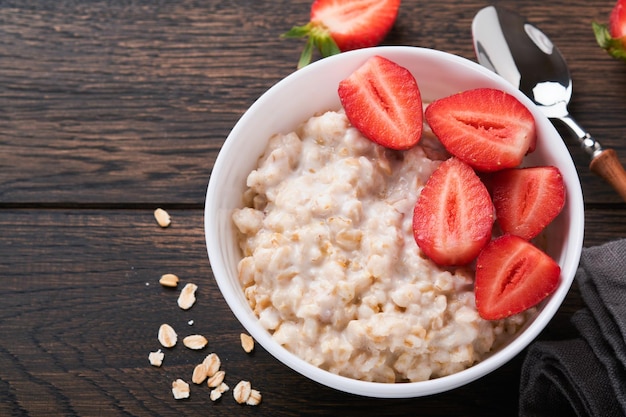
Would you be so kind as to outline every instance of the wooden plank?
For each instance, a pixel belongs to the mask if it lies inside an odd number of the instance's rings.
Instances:
[[[0,8],[1,47],[0,96],[4,115],[0,120],[0,134],[3,201],[34,202],[106,202],[111,200],[137,202],[175,200],[180,203],[201,203],[216,152],[238,118],[259,95],[276,81],[293,70],[293,64],[279,54],[268,54],[247,36],[269,37],[266,47],[278,51],[279,35],[269,36],[241,13],[241,6],[229,7],[229,2],[207,2],[203,6],[192,2],[164,3],[153,8],[149,2],[131,8],[124,2],[89,2],[77,5],[76,1],[63,1],[55,5],[35,2]]]
[[[339,415],[388,415],[409,414],[418,409],[429,415],[515,415],[519,375],[522,356],[485,378],[452,392],[424,398],[404,400],[377,400],[357,397],[319,386],[286,368],[258,346],[252,355],[245,354],[239,345],[239,333],[244,330],[230,311],[214,282],[206,253],[201,210],[171,210],[173,224],[165,230],[157,225],[150,210],[3,210],[0,219],[0,246],[2,250],[0,298],[2,305],[0,312],[0,414],[5,415],[163,415],[198,415],[208,413],[223,415]],[[193,368],[209,352],[219,353],[231,388],[241,379],[249,379],[263,394],[263,404],[256,410],[239,406],[228,393],[218,404],[209,400],[207,386],[193,386],[191,399],[176,402],[171,395],[169,383],[178,377],[190,381]],[[197,353],[180,346],[167,351],[162,369],[148,365],[147,354],[160,348],[156,337],[158,328],[164,322],[172,324],[181,337],[193,333],[204,334],[209,340],[209,348]],[[585,245],[597,244],[626,235],[626,214],[622,211],[595,210],[587,213],[589,233]],[[158,284],[159,276],[165,272],[178,274],[182,283],[193,282],[199,286],[197,303],[187,312],[176,306],[177,290],[165,289]],[[577,290],[573,288],[563,307],[541,337],[547,339],[572,337],[568,318],[583,305]],[[484,402],[488,398],[499,398],[492,402]]]
[[[516,415],[522,355],[480,380],[451,392],[417,399],[383,400],[357,397],[317,385],[279,363],[259,346],[251,356],[241,351],[238,338],[242,328],[218,292],[205,250],[201,211],[208,178],[221,144],[245,109],[270,86],[293,71],[303,43],[278,37],[293,25],[307,22],[310,1],[201,0],[93,0],[3,0],[0,5],[0,276],[0,415],[147,415],[174,416],[215,414],[224,416],[389,415],[434,415],[495,416]],[[524,14],[550,36],[568,59],[575,85],[570,109],[578,121],[607,147],[615,148],[626,163],[626,145],[623,140],[623,115],[626,111],[624,64],[611,59],[595,45],[590,21],[605,21],[613,4],[598,0],[574,1],[503,0],[497,3]],[[397,23],[384,44],[420,46],[443,50],[474,60],[470,31],[471,19],[486,2],[441,0],[435,4],[403,1]],[[608,186],[588,172],[588,158],[565,137],[580,176],[587,205],[585,246],[597,245],[626,236],[624,205]],[[190,381],[193,368],[209,351],[220,354],[230,387],[245,378],[263,393],[263,403],[257,408],[238,406],[228,392],[217,404],[210,401],[207,386],[193,386],[190,400],[174,401],[170,391],[171,381],[179,377]],[[159,348],[156,336],[159,324],[171,323],[182,336],[196,332],[209,337],[209,348],[197,353],[179,346],[167,351],[163,368],[150,367],[146,355]],[[570,316],[584,305],[575,284],[560,310],[540,338],[548,340],[573,338]],[[187,312],[176,307],[177,291],[160,287],[158,277],[168,271],[199,285],[197,304]],[[174,218],[171,228],[160,229],[151,213],[159,205],[166,206]]]
[[[292,25],[307,21],[309,0],[268,2],[183,0],[172,2],[75,1],[69,0],[50,2],[11,0],[0,6],[0,204],[85,204],[174,202],[181,204],[201,205],[212,166],[218,151],[229,132],[246,108],[275,82],[292,72],[303,43],[278,37]],[[571,108],[579,122],[606,146],[615,148],[626,163],[626,149],[621,128],[626,106],[626,81],[622,63],[612,60],[596,46],[590,27],[591,21],[605,19],[611,6],[598,0],[570,2],[567,7],[555,7],[552,3],[507,0],[499,3],[525,14],[550,35],[569,60],[574,80],[574,95]],[[470,29],[471,19],[484,2],[459,2],[448,0],[429,8],[419,2],[403,2],[396,26],[384,44],[413,45],[444,50],[474,60]],[[573,144],[569,144],[584,185],[585,199],[591,203],[620,203],[610,188],[588,172],[588,159]]]

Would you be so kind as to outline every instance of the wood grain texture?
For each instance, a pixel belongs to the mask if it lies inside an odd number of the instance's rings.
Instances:
[[[132,203],[173,202],[201,205],[212,165],[221,145],[244,110],[274,83],[292,72],[303,42],[278,37],[292,25],[307,20],[309,1],[203,1],[183,0],[171,2],[133,1],[37,1],[4,1],[0,7],[0,144],[6,157],[0,160],[0,203],[73,203],[105,204],[112,201]],[[615,61],[597,47],[590,28],[591,21],[604,19],[611,7],[602,0],[579,1],[564,7],[537,1],[502,1],[498,3],[523,13],[550,35],[569,60],[574,81],[574,96],[571,109],[582,125],[607,147],[615,148],[624,163],[626,150],[620,129],[626,107],[626,65]],[[470,29],[472,15],[488,2],[477,1],[459,2],[443,1],[428,5],[415,1],[404,1],[396,25],[384,44],[424,46],[443,50],[474,60]],[[588,158],[572,142],[571,147],[589,202],[619,202],[612,189],[588,171]]]
[[[291,62],[279,53],[268,54],[267,50],[278,50],[283,43],[278,37],[280,31],[269,31],[274,14],[263,20],[254,19],[263,10],[254,10],[254,2],[125,2],[90,2],[60,1],[0,7],[1,46],[0,59],[3,63],[0,81],[4,117],[0,121],[0,143],[11,156],[2,166],[2,201],[45,202],[170,201],[200,205],[216,153],[237,119],[260,94],[293,69]]]
[[[429,415],[511,415],[515,412],[521,356],[491,375],[458,390],[425,398],[404,400],[380,400],[357,397],[322,387],[289,370],[258,346],[252,355],[245,354],[239,344],[239,334],[243,329],[229,310],[213,280],[204,244],[201,210],[175,210],[171,212],[173,221],[169,229],[158,228],[150,210],[4,210],[0,219],[0,247],[5,249],[0,271],[2,277],[0,323],[0,415],[196,415],[206,412],[222,415],[404,415],[417,409],[428,410]],[[192,386],[191,399],[176,402],[169,391],[171,381],[179,377],[190,380],[193,367],[210,352],[217,352],[222,359],[228,383],[233,387],[239,379],[249,379],[264,395],[262,406],[254,409],[240,406],[227,394],[218,404],[210,402],[206,386]],[[189,334],[204,334],[209,340],[209,346],[202,352],[191,351],[179,345],[165,352],[165,361],[160,369],[148,365],[147,354],[160,348],[156,337],[158,328],[164,322],[171,324],[182,337]],[[187,312],[176,306],[177,290],[162,288],[157,281],[165,272],[177,273],[182,283],[193,282],[199,286],[197,303]],[[570,338],[569,318],[582,304],[575,287],[541,339]],[[607,238],[626,234],[626,213],[592,212],[587,215],[590,226],[597,227],[609,221],[615,226],[610,233],[586,244],[600,243]]]
[[[205,248],[202,210],[207,183],[220,147],[239,117],[267,89],[294,70],[303,42],[279,38],[280,33],[307,20],[310,0],[287,1],[223,0],[0,0],[0,301],[0,416],[183,416],[187,415],[258,416],[355,415],[372,416],[419,415],[516,416],[522,355],[486,377],[451,392],[416,399],[384,400],[358,397],[322,387],[289,370],[259,347],[249,356],[239,347],[239,333],[243,330],[221,296],[214,281]],[[578,121],[606,147],[615,149],[623,164],[626,160],[623,115],[626,111],[626,64],[611,59],[595,45],[590,22],[606,20],[613,1],[580,1],[503,0],[498,3],[523,14],[551,37],[568,59],[574,81],[574,95],[570,109]],[[491,2],[442,0],[430,2],[403,0],[397,23],[384,44],[411,45],[443,50],[474,60],[470,27],[474,13]],[[580,176],[586,204],[585,247],[626,236],[626,207],[609,185],[589,172],[589,159],[565,137]],[[210,402],[205,386],[192,386],[191,399],[176,402],[169,391],[172,379],[190,379],[195,364],[213,350],[221,356],[231,389],[239,379],[249,379],[263,394],[263,403],[257,408],[239,406],[228,393],[219,403]],[[157,330],[166,321],[182,335],[200,333],[209,339],[209,348],[197,353],[180,346],[167,351],[162,369],[148,365],[148,352],[158,349]],[[549,340],[573,338],[570,316],[584,305],[575,284],[560,310],[540,338]],[[187,312],[176,307],[177,290],[161,288],[157,279],[167,271],[199,286],[197,304]],[[160,205],[172,214],[173,224],[167,229],[158,228],[151,212]]]

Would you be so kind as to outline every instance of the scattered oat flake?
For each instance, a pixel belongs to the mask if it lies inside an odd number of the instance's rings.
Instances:
[[[203,361],[203,363],[207,365],[207,374],[210,378],[211,377],[216,374],[219,370],[221,366],[221,361],[219,357],[216,353],[210,353]]]
[[[207,368],[206,364],[202,363],[197,365],[194,369],[192,377],[192,382],[195,384],[200,384],[204,382],[206,380],[207,376]]]
[[[165,287],[175,288],[178,285],[179,279],[175,274],[168,273],[163,275],[162,275],[159,281],[160,284]]]
[[[220,398],[222,397],[222,393],[219,391],[215,389],[210,392],[210,398],[212,401],[216,401]]]
[[[222,397],[223,393],[224,393],[229,390],[229,386],[224,383],[221,384],[221,385],[210,391],[210,397],[212,401],[215,401]]]
[[[161,366],[164,358],[164,353],[159,349],[158,351],[154,352],[150,352],[148,357],[150,364],[154,366],[159,367]]]
[[[240,404],[244,404],[249,398],[251,394],[251,384],[249,381],[241,380],[235,387],[233,391],[233,396],[236,402]]]
[[[204,336],[195,334],[197,335],[191,335],[187,336],[183,339],[183,343],[187,348],[195,350],[199,350],[205,348],[208,343],[208,341]]]
[[[228,391],[229,389],[228,385],[222,382],[221,384],[210,392],[210,397],[212,401],[215,401],[222,397],[222,394]]]
[[[167,324],[162,324],[159,329],[158,334],[158,339],[162,346],[167,347],[165,348],[170,348],[176,345],[177,341],[177,334],[171,326]]]
[[[161,208],[157,208],[154,212],[154,216],[158,224],[163,228],[164,228],[168,227],[171,223],[171,218],[168,212]]]
[[[240,334],[241,345],[245,352],[248,353],[252,352],[254,348],[254,340],[250,335],[243,333]]]
[[[192,376],[192,383],[200,384],[207,380],[207,384],[210,389],[210,399],[215,402],[222,397],[223,393],[230,389],[228,385],[223,382],[225,378],[225,372],[220,370],[221,361],[217,353],[210,353],[203,361],[195,367]],[[233,391],[233,397],[237,403],[253,406],[260,404],[262,396],[260,391],[253,389],[249,381],[241,380],[235,387]],[[188,283],[183,287],[177,301],[179,308],[186,310],[192,307],[196,300],[195,293],[198,287],[192,283]],[[158,339],[162,346],[169,348],[176,345],[178,336],[171,326],[164,323],[159,327]],[[188,383],[179,378],[172,382],[172,394],[176,400],[190,398],[190,388]],[[208,341],[204,336],[195,334],[184,338],[183,343],[188,349],[200,350],[207,346]],[[255,343],[254,339],[246,333],[240,333],[241,348],[247,353],[253,352]],[[163,274],[159,280],[160,284],[166,287],[177,287],[179,280],[175,274]],[[160,350],[149,353],[149,360],[151,365],[161,367],[165,354]],[[163,209],[157,209],[154,216],[162,227],[167,227],[170,223],[169,215]],[[189,320],[188,325],[193,325],[195,320]]]
[[[198,287],[192,283],[188,283],[182,289],[177,301],[179,308],[186,310],[192,307],[196,300],[195,293]]]
[[[182,379],[178,379],[172,382],[172,391],[173,395],[176,400],[182,399],[189,398],[190,392],[189,384]]]
[[[208,379],[207,384],[209,388],[216,388],[220,386],[223,382],[225,377],[225,371],[221,370],[215,373]]]
[[[255,406],[261,403],[262,397],[261,392],[255,389],[250,389],[250,394],[246,402],[247,405]]]

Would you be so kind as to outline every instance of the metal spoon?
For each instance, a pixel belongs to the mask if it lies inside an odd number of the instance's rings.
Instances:
[[[626,172],[613,149],[605,149],[570,116],[567,106],[572,96],[572,80],[565,60],[559,51],[545,34],[516,14],[499,7],[489,6],[480,10],[473,20],[472,29],[475,52],[479,63],[500,75],[518,88],[537,104],[540,110],[551,120],[559,120],[575,135],[584,151],[591,157],[590,170],[604,179],[618,192],[626,202]]]

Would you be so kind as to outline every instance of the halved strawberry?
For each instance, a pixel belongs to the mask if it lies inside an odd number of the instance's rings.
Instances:
[[[612,56],[616,58],[626,60],[626,0],[618,0],[613,8],[609,17],[609,22],[608,26],[594,22],[592,24],[596,39],[599,45],[604,49]]]
[[[338,90],[339,97],[349,121],[366,137],[379,144],[392,149],[401,150],[407,149],[415,145],[421,138],[423,123],[422,103],[420,91],[413,75],[405,68],[381,56],[374,56],[368,60],[347,78],[341,81]]]
[[[462,92],[434,101],[426,108],[425,117],[432,130],[449,152],[470,165],[479,171],[489,172],[518,166],[526,154],[534,149],[536,137],[536,128],[533,116],[527,108],[513,96],[503,91],[489,88],[480,88]]]
[[[493,175],[490,181],[493,202],[496,212],[496,221],[504,233],[514,234],[527,240],[534,238],[559,214],[564,206],[566,194],[564,181],[558,168],[551,166],[534,167],[504,170]]]
[[[489,320],[498,320],[521,312],[536,305],[553,292],[558,286],[560,278],[560,267],[552,258],[529,242],[519,237],[511,235],[504,235],[488,243],[477,258],[475,281],[475,298],[477,310],[482,318]]]
[[[464,265],[473,261],[490,239],[494,220],[493,207],[488,191],[471,167],[453,156],[441,164],[433,173],[422,190],[414,208],[413,229],[415,240],[424,253],[436,263],[443,266],[452,265]]]
[[[308,37],[307,43],[299,61],[298,68],[305,66],[311,61],[313,49],[317,48],[323,57],[332,55],[345,51],[378,45],[388,33],[396,20],[401,1],[397,0],[317,0],[312,3],[309,23],[302,26],[296,26],[282,36],[287,37],[297,38]]]

